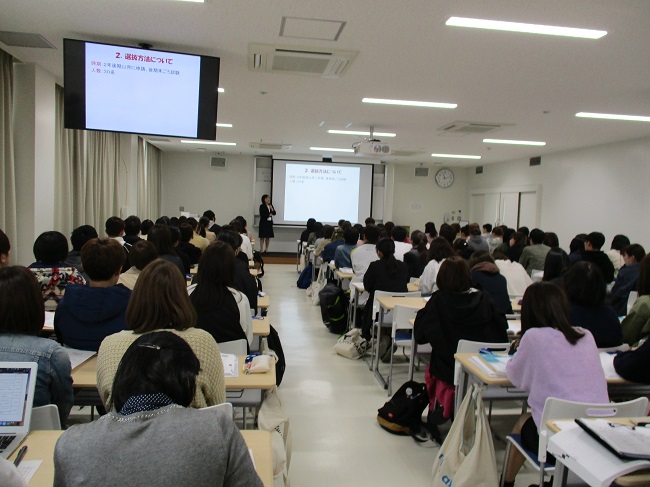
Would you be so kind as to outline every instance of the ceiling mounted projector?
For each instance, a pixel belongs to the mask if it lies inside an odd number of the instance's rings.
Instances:
[[[378,140],[374,139],[375,140],[366,140],[353,144],[354,152],[355,154],[371,156],[383,156],[390,155],[391,149],[389,145]]]

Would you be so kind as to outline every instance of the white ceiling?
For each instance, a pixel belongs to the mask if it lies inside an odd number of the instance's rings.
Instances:
[[[348,129],[396,132],[398,137],[389,140],[393,150],[421,151],[421,155],[384,159],[402,162],[433,164],[432,152],[482,155],[481,162],[444,161],[445,166],[472,166],[535,156],[650,135],[650,123],[577,119],[574,113],[582,111],[650,116],[650,0],[403,0],[398,2],[385,0],[206,0],[205,4],[158,0],[0,0],[0,30],[39,33],[57,49],[0,47],[23,62],[35,62],[54,74],[62,83],[62,41],[64,37],[131,45],[146,42],[159,49],[217,56],[221,58],[220,85],[227,91],[219,97],[218,121],[234,124],[233,128],[218,128],[217,140],[238,143],[234,148],[205,147],[208,153],[220,152],[253,154],[249,142],[292,143],[292,151],[275,154],[281,156],[333,156],[335,160],[349,160],[352,156],[311,153],[309,146],[348,147],[360,138],[327,134],[327,129]],[[342,79],[327,79],[287,74],[255,73],[247,69],[247,53],[250,42],[360,51]],[[446,27],[444,23],[452,15],[607,30],[608,34],[598,41]],[[483,136],[450,137],[438,135],[438,128],[455,121],[513,124],[488,137],[547,141],[546,147],[491,146],[482,142]],[[329,41],[279,37],[283,16],[347,22],[337,41]],[[458,109],[449,110],[369,105],[361,102],[362,97],[389,98],[457,103]],[[165,151],[196,151],[199,147],[172,142],[155,144]]]

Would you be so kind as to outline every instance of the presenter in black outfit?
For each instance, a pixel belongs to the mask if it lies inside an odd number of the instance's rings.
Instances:
[[[268,252],[270,238],[274,238],[273,223],[272,215],[276,215],[276,211],[272,205],[270,195],[264,194],[261,199],[262,203],[259,209],[260,218],[259,227],[260,253]],[[263,249],[266,244],[266,250]]]

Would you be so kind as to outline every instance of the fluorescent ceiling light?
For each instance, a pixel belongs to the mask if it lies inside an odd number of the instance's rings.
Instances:
[[[328,130],[328,133],[333,134],[353,135],[360,136],[371,136],[370,132],[359,131],[337,130]],[[373,132],[373,136],[390,137],[395,137],[397,134],[393,133]]]
[[[596,113],[584,112],[576,113],[576,117],[588,118],[605,119],[617,120],[634,121],[650,122],[650,117],[648,116],[621,115],[617,114],[608,114]]]
[[[547,142],[537,141],[511,140],[500,139],[483,139],[484,143],[507,144],[514,145],[520,145],[541,146],[545,146]]]
[[[457,107],[457,104],[444,103],[432,102],[416,101],[396,100],[387,99],[367,98],[363,98],[361,102],[367,103],[380,104],[421,107],[438,108],[453,109]]]
[[[205,0],[175,0],[178,1],[190,2],[197,3],[205,3]]]
[[[217,128],[218,127],[231,128],[234,126],[232,124],[226,123],[216,123]]]
[[[310,150],[314,151],[331,152],[347,152],[352,153],[355,151],[352,149],[332,148],[318,147],[310,147]]]
[[[472,155],[450,154],[449,154],[434,153],[430,155],[433,157],[444,158],[470,159],[481,159],[481,156]]]
[[[218,89],[218,93],[224,93],[225,91],[225,89],[220,87]]]
[[[207,141],[204,140],[181,140],[181,143],[191,144],[212,145],[236,146],[236,143],[230,142]]]
[[[446,25],[451,26],[474,28],[503,31],[527,33],[580,38],[591,39],[598,39],[606,35],[607,31],[545,25],[479,19],[456,17],[451,17],[446,21]]]

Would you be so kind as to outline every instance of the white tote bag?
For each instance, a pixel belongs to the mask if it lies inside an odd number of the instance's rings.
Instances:
[[[440,449],[433,466],[432,487],[495,487],[499,484],[494,447],[491,430],[484,412],[482,393],[478,385],[473,385],[465,397],[448,434]]]
[[[361,336],[361,329],[355,328],[341,336],[333,348],[336,353],[344,357],[351,359],[359,359],[364,355],[367,345],[366,339]]]
[[[272,439],[272,452],[274,483],[274,487],[290,487],[288,473],[292,449],[292,437],[289,420],[284,411],[282,405],[276,386],[266,392],[258,414],[258,426],[260,430],[270,431]]]

